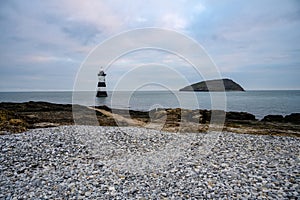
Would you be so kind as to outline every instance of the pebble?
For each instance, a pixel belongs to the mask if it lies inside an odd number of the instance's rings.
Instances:
[[[177,134],[148,129],[131,127],[60,126],[62,127],[31,130],[25,133],[0,135],[0,199],[7,199],[137,199],[180,199],[184,198],[199,199],[231,199],[235,198],[246,199],[282,199],[287,198],[296,199],[300,197],[299,191],[300,157],[300,138],[290,137],[273,137],[231,133],[229,132],[204,134],[198,133],[185,133]],[[209,147],[203,147],[206,143]],[[212,137],[205,137],[208,134]],[[210,139],[215,136],[215,140]]]

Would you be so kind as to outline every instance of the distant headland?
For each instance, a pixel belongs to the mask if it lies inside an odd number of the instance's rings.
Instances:
[[[245,91],[241,86],[232,80],[227,78],[225,79],[220,79],[204,81],[199,82],[185,87],[180,89],[180,91],[197,91],[201,92],[216,91]]]

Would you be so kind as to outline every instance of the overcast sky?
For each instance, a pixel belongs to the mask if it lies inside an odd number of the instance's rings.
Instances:
[[[222,77],[230,78],[239,83],[246,89],[300,89],[299,79],[300,75],[300,0],[254,0],[250,1],[228,0],[210,0],[204,1],[198,0],[158,1],[137,1],[111,0],[107,1],[89,0],[61,0],[45,1],[35,0],[29,1],[1,0],[0,8],[0,91],[65,90],[72,90],[75,79],[80,66],[91,50],[107,39],[121,32],[137,28],[152,27],[164,28],[177,31],[194,39],[203,47],[221,72]],[[108,88],[112,89],[120,77],[124,76],[133,66],[144,65],[148,69],[139,72],[139,77],[153,76],[146,71],[150,69],[158,71],[166,66],[175,68],[186,65],[184,61],[177,57],[168,53],[154,50],[145,50],[124,55],[109,68],[107,78]],[[156,79],[169,79],[169,88],[176,89],[182,86],[166,72],[156,73]],[[179,71],[185,74],[191,82],[201,81],[189,69]],[[156,63],[152,67],[150,63]]]

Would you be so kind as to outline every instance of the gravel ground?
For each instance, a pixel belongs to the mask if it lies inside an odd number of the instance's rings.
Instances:
[[[199,133],[176,134],[141,128],[125,127],[61,126],[63,127],[31,130],[25,133],[4,135],[0,135],[0,199],[122,199],[134,199],[138,198],[151,199],[175,199],[182,198],[201,199],[205,198],[228,199],[236,198],[241,199],[295,199],[300,198],[300,138],[252,135],[228,133],[211,133],[207,134]]]

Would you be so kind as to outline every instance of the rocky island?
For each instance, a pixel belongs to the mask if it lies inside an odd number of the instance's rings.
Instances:
[[[232,80],[230,79],[218,79],[214,80],[202,81],[180,89],[180,91],[200,91],[204,92],[213,91],[245,91],[241,86]]]

